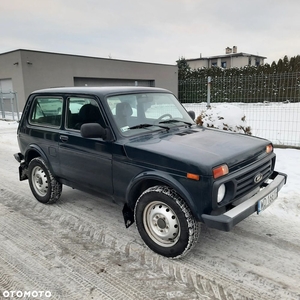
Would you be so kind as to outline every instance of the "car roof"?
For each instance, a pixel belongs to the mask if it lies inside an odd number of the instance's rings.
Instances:
[[[75,94],[92,94],[100,96],[104,96],[116,94],[142,93],[164,92],[165,93],[170,91],[160,88],[148,87],[126,86],[111,86],[107,87],[66,87],[50,88],[37,90],[31,93],[34,94]]]

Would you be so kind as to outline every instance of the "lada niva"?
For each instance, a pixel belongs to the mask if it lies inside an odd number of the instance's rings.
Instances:
[[[69,88],[54,88],[35,91],[28,98],[19,125],[17,133],[20,152],[14,155],[19,163],[19,174],[20,180],[28,179],[31,190],[36,199],[43,203],[53,203],[58,200],[62,192],[62,184],[88,192],[98,193],[121,204],[126,227],[135,222],[140,235],[149,248],[161,255],[174,258],[185,255],[195,244],[200,232],[200,222],[205,223],[209,227],[229,232],[232,227],[253,213],[262,211],[278,197],[278,192],[286,182],[287,175],[274,171],[275,157],[272,143],[267,140],[255,137],[200,127],[194,123],[195,113],[186,111],[173,94],[165,89],[141,87],[71,87]]]

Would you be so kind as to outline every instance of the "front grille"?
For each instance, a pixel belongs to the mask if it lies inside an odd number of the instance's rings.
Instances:
[[[240,198],[248,193],[256,187],[262,184],[269,176],[272,172],[272,160],[269,160],[258,166],[257,165],[252,167],[251,169],[235,178],[236,180],[236,190],[235,199],[236,199]],[[255,183],[254,179],[258,174],[262,174],[262,180],[261,180],[257,183]]]

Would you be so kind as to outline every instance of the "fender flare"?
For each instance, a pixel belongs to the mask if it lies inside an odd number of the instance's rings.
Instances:
[[[197,208],[195,205],[193,200],[188,192],[184,186],[177,180],[168,173],[160,171],[156,171],[150,170],[152,171],[144,171],[140,173],[132,179],[128,186],[126,190],[125,200],[129,207],[133,210],[136,202],[137,198],[133,197],[136,187],[144,181],[151,180],[158,181],[170,187],[175,190],[178,194],[186,203],[190,209],[194,217],[199,221],[199,213]]]
[[[49,163],[49,161],[46,155],[42,149],[38,145],[34,144],[30,144],[28,148],[25,153],[25,156],[24,156],[27,167],[29,164],[29,155],[31,151],[37,152],[42,159],[46,162],[47,166],[53,174],[53,170],[52,167]],[[36,157],[35,155],[34,157]]]

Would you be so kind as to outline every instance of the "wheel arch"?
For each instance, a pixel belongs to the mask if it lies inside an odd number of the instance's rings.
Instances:
[[[28,166],[30,162],[33,158],[40,157],[44,160],[51,172],[53,172],[53,170],[46,155],[42,149],[37,145],[35,144],[31,144],[27,150],[25,154],[25,161]]]
[[[146,172],[143,172],[136,176],[127,187],[126,196],[126,201],[130,209],[134,210],[135,205],[139,197],[144,191],[153,186],[160,185],[165,185],[175,190],[178,195],[184,200],[190,209],[194,217],[197,219],[197,209],[190,195],[184,186],[177,180],[173,177],[168,174],[160,172],[154,171],[150,171]]]

